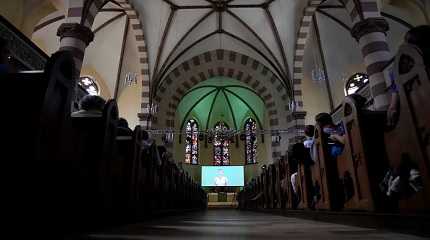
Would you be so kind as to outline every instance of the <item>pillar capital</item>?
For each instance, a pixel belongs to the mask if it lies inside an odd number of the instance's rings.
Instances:
[[[352,36],[358,41],[364,36],[370,33],[378,32],[385,33],[389,30],[389,25],[387,21],[383,18],[368,18],[355,24],[351,31]]]
[[[94,34],[91,29],[83,25],[76,23],[65,23],[61,24],[57,31],[57,37],[58,35],[61,39],[65,37],[69,37],[78,39],[82,41],[87,45],[91,42],[92,42],[94,38]]]

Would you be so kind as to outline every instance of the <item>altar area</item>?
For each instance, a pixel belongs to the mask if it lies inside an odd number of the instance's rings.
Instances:
[[[237,193],[235,192],[216,192],[212,193],[208,193],[208,208],[236,208],[238,205],[237,197]]]

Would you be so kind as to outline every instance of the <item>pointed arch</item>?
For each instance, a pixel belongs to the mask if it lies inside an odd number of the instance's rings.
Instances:
[[[253,164],[257,163],[257,134],[256,136],[257,125],[255,120],[251,118],[248,118],[245,122],[244,126],[245,140],[245,164]]]
[[[219,122],[214,126],[215,130],[215,134],[213,139],[213,143],[214,155],[213,165],[230,165],[230,154],[229,147],[230,141],[227,137],[220,133],[220,132],[228,129],[228,125],[223,122]]]
[[[186,128],[185,152],[185,158],[184,163],[189,164],[195,165],[199,164],[199,127],[198,123],[195,119],[191,119],[187,121]]]

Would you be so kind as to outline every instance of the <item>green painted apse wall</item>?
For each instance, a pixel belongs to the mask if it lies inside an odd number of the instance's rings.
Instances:
[[[222,77],[216,77],[205,81],[197,85],[188,91],[181,100],[177,109],[175,126],[180,126],[184,129],[189,119],[195,119],[199,125],[199,130],[205,130],[213,128],[217,122],[222,121],[226,123],[230,128],[237,129],[243,129],[245,121],[250,117],[257,121],[257,129],[268,129],[268,122],[264,102],[253,89],[242,83],[233,79]],[[260,173],[261,166],[267,163],[271,154],[270,136],[257,135],[257,141],[258,145],[257,150],[257,164],[245,164],[245,142],[240,140],[239,137],[235,138],[234,142],[230,143],[230,165],[245,165],[245,183],[249,181],[255,176]],[[206,147],[204,141],[199,141],[199,165],[191,165],[182,163],[182,167],[192,176],[195,181],[200,182],[201,176],[201,165],[212,165],[213,161],[213,145],[209,142]],[[176,136],[174,144],[174,159],[179,162],[183,162],[185,151],[185,136],[182,136],[181,143],[179,141],[179,136]]]

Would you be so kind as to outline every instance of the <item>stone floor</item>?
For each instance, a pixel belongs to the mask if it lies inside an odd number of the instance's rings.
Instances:
[[[265,240],[278,239],[320,239],[324,240],[351,239],[357,240],[361,239],[372,240],[370,239],[406,240],[425,239],[416,236],[366,228],[355,227],[286,217],[261,213],[247,212],[235,210],[219,209],[217,210],[210,210],[203,212],[186,214],[182,216],[169,217],[144,223],[129,225],[115,229],[93,233],[83,236],[78,239],[111,240],[144,240],[185,239],[189,240],[196,239],[203,239],[207,240],[214,239],[245,239],[254,240],[261,239]]]

